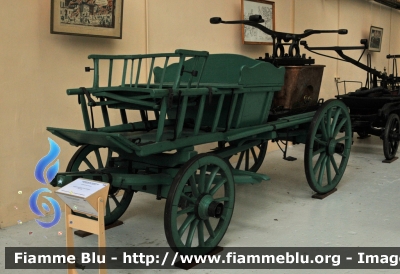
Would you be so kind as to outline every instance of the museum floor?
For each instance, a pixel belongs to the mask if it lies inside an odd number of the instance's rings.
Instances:
[[[312,191],[307,184],[303,168],[303,154],[304,146],[300,145],[290,148],[289,155],[297,157],[297,161],[291,162],[283,161],[280,150],[268,153],[260,172],[270,175],[271,180],[257,185],[237,185],[235,208],[232,220],[225,236],[219,245],[223,247],[387,247],[400,247],[399,229],[400,225],[400,218],[397,211],[400,189],[400,159],[388,165],[380,162],[384,159],[381,140],[377,136],[362,140],[356,139],[352,149],[351,157],[345,174],[338,187],[338,191],[323,200],[311,199]],[[121,219],[125,224],[106,231],[107,246],[120,247],[154,247],[167,246],[164,231],[163,217],[165,200],[157,201],[153,195],[139,193],[134,195],[131,205]],[[0,230],[0,247],[65,246],[64,221],[49,229],[44,229],[37,225],[35,220]],[[345,273],[379,273],[394,272],[387,270],[199,270],[193,269],[188,273]],[[4,248],[0,248],[0,273],[66,273],[66,270],[4,270]],[[174,269],[172,270],[109,270],[108,273],[184,273],[184,270]],[[94,235],[84,238],[75,237],[76,246],[97,246],[97,239]],[[99,273],[93,270],[85,270],[78,273]]]

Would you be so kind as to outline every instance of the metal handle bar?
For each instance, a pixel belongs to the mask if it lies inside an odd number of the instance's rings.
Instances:
[[[305,46],[303,47],[310,51],[313,50],[332,50],[338,52],[336,51],[349,50],[360,50],[367,49],[368,47],[368,40],[366,39],[361,39],[360,42],[363,46],[340,46],[322,47],[309,47],[306,40],[305,42],[304,40],[300,42],[300,45]]]
[[[341,61],[345,61],[350,63],[360,68],[373,75],[374,77],[374,86],[377,86],[376,77],[381,78],[385,83],[388,78],[388,76],[380,71],[379,71],[359,62],[343,53],[344,50],[366,50],[368,47],[368,40],[366,39],[361,39],[360,42],[363,46],[342,46],[320,47],[310,47],[308,46],[306,41],[301,41],[300,43],[305,49],[311,51],[309,52],[313,52],[316,50],[321,51],[326,50],[330,50],[335,51],[343,60]]]
[[[281,39],[288,43],[291,40],[296,40],[298,41],[313,34],[327,33],[331,33],[346,34],[348,33],[347,29],[331,30],[315,30],[309,29],[305,30],[303,34],[298,34],[279,32],[270,29],[260,24],[264,22],[261,15],[253,15],[249,17],[249,20],[245,20],[225,21],[220,18],[221,17],[216,17],[210,18],[210,24],[221,24],[219,23],[227,24],[241,24],[248,25],[254,27],[271,36],[274,38]]]
[[[390,59],[400,58],[400,55],[389,55],[391,54],[387,55],[388,56],[385,58]]]

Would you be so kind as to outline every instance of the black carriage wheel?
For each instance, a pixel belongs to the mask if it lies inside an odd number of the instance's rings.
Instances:
[[[332,99],[325,102],[316,112],[310,125],[305,146],[305,152],[304,161],[305,171],[308,183],[312,190],[320,194],[324,194],[334,189],[341,179],[347,166],[349,158],[352,141],[352,131],[349,113],[346,105],[339,100]]]
[[[383,148],[385,157],[388,161],[394,158],[398,149],[399,143],[399,117],[397,114],[393,113],[391,114],[390,114],[385,126],[384,134],[383,139]]]
[[[215,155],[209,154],[201,154],[192,158],[180,168],[172,183],[167,197],[164,214],[164,227],[167,240],[173,250],[182,254],[204,254],[208,253],[214,249],[222,239],[229,225],[233,212],[235,196],[234,183],[231,169],[227,163],[221,158]]]
[[[249,149],[242,151],[236,155],[238,155],[237,161],[230,156],[225,158],[232,168],[239,170],[249,171],[253,172],[257,172],[261,166],[265,158],[268,146],[268,141],[259,144]],[[218,142],[218,148],[224,148],[226,144],[225,142]]]
[[[76,171],[94,170],[103,168],[108,166],[112,151],[108,148],[104,148],[92,145],[82,145],[75,153],[69,162],[66,170],[67,172]],[[119,219],[127,209],[132,199],[134,192],[130,189],[121,189],[121,190],[110,185],[106,206],[105,225],[110,225]],[[76,215],[87,217],[88,216],[73,212]],[[118,195],[120,191],[124,191],[122,195]],[[91,219],[97,220],[97,218],[91,217]]]

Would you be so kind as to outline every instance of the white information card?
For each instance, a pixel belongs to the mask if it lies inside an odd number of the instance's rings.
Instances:
[[[73,211],[90,215],[94,216],[98,216],[97,204],[98,198],[103,196],[107,197],[107,193],[109,188],[109,184],[107,183],[92,180],[88,179],[79,178],[59,189],[55,192]]]

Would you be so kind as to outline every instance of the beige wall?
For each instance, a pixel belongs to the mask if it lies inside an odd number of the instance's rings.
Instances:
[[[1,97],[0,102],[0,145],[1,149],[0,168],[0,227],[17,224],[18,219],[24,222],[37,217],[29,210],[28,201],[33,191],[44,186],[34,179],[34,171],[37,161],[47,154],[49,149],[48,137],[52,138],[61,146],[60,163],[60,170],[65,170],[69,160],[76,149],[45,130],[49,126],[71,128],[84,128],[76,96],[66,96],[66,89],[83,86],[91,86],[92,75],[84,72],[84,67],[93,65],[86,57],[92,53],[145,53],[145,0],[125,1],[123,39],[119,40],[50,34],[50,1],[32,0],[29,1],[10,1],[0,11],[0,17],[2,18],[0,50],[1,75],[0,88]]]
[[[18,219],[24,222],[37,217],[29,210],[28,202],[31,192],[43,186],[35,180],[33,173],[38,160],[48,152],[47,137],[54,137],[44,129],[48,126],[71,128],[83,128],[80,111],[76,98],[66,96],[65,89],[90,85],[92,80],[91,75],[83,73],[83,67],[92,65],[86,57],[92,53],[125,54],[167,52],[180,48],[207,50],[213,53],[226,52],[242,54],[255,58],[270,50],[270,46],[242,45],[239,25],[211,25],[208,21],[210,17],[217,16],[230,20],[240,18],[240,0],[175,0],[171,1],[159,0],[125,0],[123,30],[123,40],[57,35],[52,35],[49,30],[50,14],[50,1],[32,0],[29,1],[9,1],[0,11],[2,20],[0,61],[1,67],[0,98],[0,132],[1,136],[0,181],[2,185],[0,193],[0,228],[17,224]],[[360,38],[367,37],[370,25],[384,27],[384,40],[382,52],[372,54],[373,65],[381,70],[384,66],[389,67],[385,57],[387,53],[400,54],[400,40],[396,26],[400,26],[400,13],[367,0],[276,0],[276,22],[277,30],[297,33],[309,28],[330,29],[345,28],[349,29],[349,35],[340,37],[326,34],[307,39],[310,45],[357,45]],[[333,97],[336,92],[333,77],[339,76],[344,80],[356,80],[365,81],[365,73],[353,66],[310,54],[317,59],[317,63],[326,65],[321,94],[326,99]],[[54,136],[55,141],[61,146],[60,163],[60,170],[64,170],[75,149]]]

